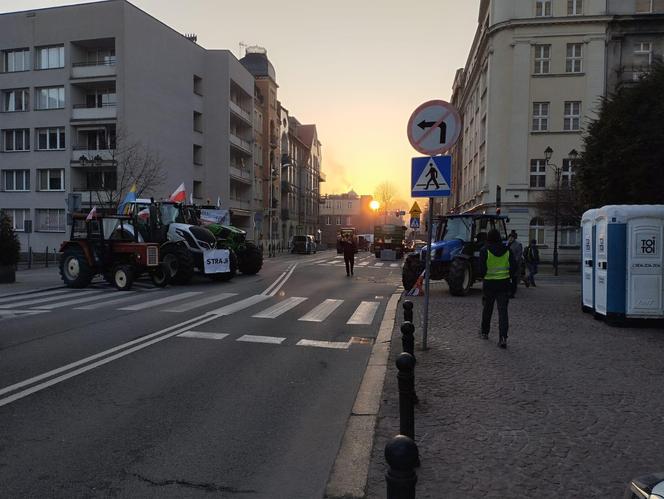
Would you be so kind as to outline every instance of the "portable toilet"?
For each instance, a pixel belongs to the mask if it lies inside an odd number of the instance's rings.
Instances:
[[[581,220],[582,242],[583,246],[582,253],[582,310],[585,312],[592,312],[595,308],[595,255],[596,247],[595,242],[596,236],[595,219],[598,209],[591,209],[584,213]]]
[[[623,206],[606,206],[598,210],[595,217],[596,234],[595,297],[595,314],[606,317],[608,322],[620,322],[624,319],[664,319],[664,261],[662,247],[664,235],[664,205],[625,205]]]

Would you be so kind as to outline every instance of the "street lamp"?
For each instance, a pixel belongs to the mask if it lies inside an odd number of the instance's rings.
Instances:
[[[554,244],[553,257],[554,275],[558,277],[558,238],[560,199],[560,183],[562,171],[560,167],[550,162],[554,151],[549,145],[544,152],[546,164],[549,167],[554,171],[555,177],[555,198],[554,221]],[[574,162],[578,157],[578,153],[574,148],[568,154],[571,166]]]

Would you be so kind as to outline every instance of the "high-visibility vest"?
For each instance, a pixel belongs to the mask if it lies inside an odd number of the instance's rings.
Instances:
[[[487,272],[484,279],[487,280],[505,280],[510,278],[509,259],[509,251],[507,251],[501,256],[497,256],[487,249]]]

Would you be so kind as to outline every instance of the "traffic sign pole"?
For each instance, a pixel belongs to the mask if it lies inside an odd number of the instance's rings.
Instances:
[[[428,226],[427,245],[427,250],[425,258],[425,290],[423,327],[422,348],[424,350],[428,350],[428,329],[429,307],[430,285],[431,250],[433,226],[433,198],[429,198]]]

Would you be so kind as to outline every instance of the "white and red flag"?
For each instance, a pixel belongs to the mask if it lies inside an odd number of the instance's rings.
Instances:
[[[149,209],[147,208],[145,208],[143,209],[137,213],[137,215],[140,219],[147,220],[149,219],[150,215]]]
[[[174,202],[181,203],[186,201],[186,193],[185,186],[184,182],[180,184],[180,185],[171,195],[169,199],[169,201]]]
[[[90,221],[91,220],[96,216],[96,206],[94,206],[86,217],[86,221]]]

